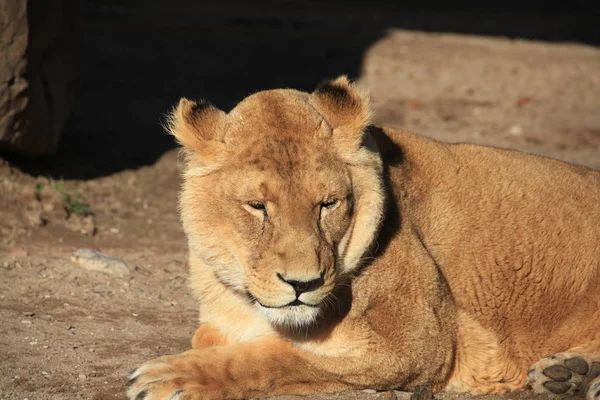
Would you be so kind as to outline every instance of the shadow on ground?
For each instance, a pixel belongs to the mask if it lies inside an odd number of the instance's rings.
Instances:
[[[216,1],[162,0],[154,2],[85,0],[82,4],[82,31],[81,50],[82,78],[74,112],[68,124],[57,155],[50,158],[31,160],[7,157],[11,164],[30,174],[75,179],[88,179],[154,163],[163,153],[174,147],[174,141],[164,133],[160,125],[161,118],[181,97],[206,98],[226,111],[247,95],[258,90],[287,86],[310,91],[321,79],[343,74],[358,78],[364,53],[391,28],[508,36],[557,41],[575,41],[600,44],[600,32],[595,28],[600,7],[589,1],[570,2],[568,7],[550,5],[541,1],[525,3],[513,1],[474,7],[465,2],[453,3],[451,7],[438,0],[420,2],[418,6],[390,1],[270,1],[246,2],[239,0]]]

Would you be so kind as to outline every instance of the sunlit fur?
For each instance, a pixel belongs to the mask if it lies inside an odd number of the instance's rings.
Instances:
[[[301,330],[311,325],[316,320],[320,313],[320,309],[318,307],[310,306],[297,306],[278,308],[268,308],[258,305],[260,313],[274,325],[282,328],[292,330],[296,329]]]

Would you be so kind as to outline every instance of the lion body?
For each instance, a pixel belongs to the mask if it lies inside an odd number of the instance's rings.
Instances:
[[[409,388],[429,382],[434,388],[475,393],[500,392],[524,388],[531,364],[553,353],[571,351],[586,359],[589,365],[600,362],[600,172],[520,152],[463,144],[444,144],[412,133],[369,126],[368,99],[342,78],[311,94],[287,90],[261,92],[246,99],[228,115],[208,106],[182,102],[174,115],[172,131],[187,149],[187,164],[181,201],[183,225],[189,238],[191,285],[200,302],[200,324],[191,351],[145,364],[134,373],[130,396],[153,390],[157,399],[176,392],[189,399],[269,396],[274,394],[326,392],[357,388]]]

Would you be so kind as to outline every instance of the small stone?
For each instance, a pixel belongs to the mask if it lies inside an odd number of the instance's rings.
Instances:
[[[78,375],[79,379],[82,379],[83,380],[87,378],[85,374],[81,373]]]
[[[46,371],[41,371],[40,373],[42,374],[40,375],[47,376],[50,374]]]
[[[361,391],[364,393],[373,394],[377,393],[377,391],[373,389],[365,389]]]
[[[110,228],[109,230],[110,232],[115,234],[119,233],[119,229],[117,228]]]
[[[42,217],[42,212],[41,208],[37,208],[29,209],[29,208],[22,211],[22,214],[25,221],[29,226],[36,227],[42,226],[45,224],[45,220]]]
[[[13,249],[6,255],[9,257],[26,257],[29,255],[27,251],[22,247],[18,247]]]
[[[114,276],[120,278],[125,278],[130,276],[130,270],[127,264],[122,260],[118,258],[109,256],[92,249],[86,248],[82,248],[73,252],[71,259],[74,263],[78,264],[85,269],[93,271],[100,271]]]
[[[521,97],[516,101],[516,105],[517,107],[521,107],[528,104],[532,103],[534,100],[533,98],[529,97]]]
[[[386,393],[384,399],[387,400],[398,400],[398,398],[395,392],[396,391],[391,390],[387,392]]]
[[[97,231],[93,215],[89,215],[83,216],[81,215],[71,214],[65,222],[65,226],[72,231],[81,233],[87,235],[93,236]]]
[[[519,136],[523,135],[524,132],[522,127],[518,125],[514,125],[510,127],[509,131],[510,135],[515,136]]]
[[[132,313],[132,314],[134,317],[138,317],[140,315],[136,313]]]
[[[24,319],[20,321],[22,322],[20,323],[30,325],[32,324],[32,321],[27,319]]]
[[[28,312],[22,312],[22,315],[30,317],[35,315],[35,313],[30,311],[26,311]]]
[[[411,397],[411,400],[433,400],[433,394],[430,385],[419,385],[414,387],[413,394]]]

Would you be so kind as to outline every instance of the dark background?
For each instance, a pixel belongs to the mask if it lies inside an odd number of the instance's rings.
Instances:
[[[73,115],[68,123],[57,156],[35,160],[12,159],[13,164],[30,173],[69,178],[91,178],[152,163],[166,151],[174,147],[174,142],[160,127],[161,117],[182,97],[205,98],[227,111],[244,97],[257,90],[280,87],[289,87],[310,90],[322,79],[347,73],[352,78],[360,77],[363,54],[391,28],[437,32],[450,32],[552,41],[572,41],[598,45],[600,41],[600,1],[566,1],[561,3],[540,1],[452,2],[438,0],[418,1],[216,1],[166,0],[152,1],[117,1],[83,0],[81,4],[81,80]]]

